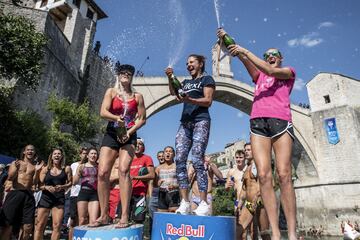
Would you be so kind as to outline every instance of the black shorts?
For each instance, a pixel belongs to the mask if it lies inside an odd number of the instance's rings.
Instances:
[[[11,190],[7,195],[4,203],[1,210],[0,219],[0,226],[20,226],[24,224],[34,224],[35,208],[35,200],[32,192],[28,190]]]
[[[104,135],[101,146],[106,146],[116,150],[118,150],[122,147],[128,144],[132,144],[132,145],[136,146],[137,140],[137,134],[136,132],[130,136],[130,137],[127,142],[123,143],[121,143],[117,140],[117,136],[115,130],[107,129]]]
[[[77,208],[77,201],[78,197],[70,197],[70,218],[73,220],[77,219],[78,215]]]
[[[135,196],[134,195],[131,197],[130,204],[129,219],[138,223],[142,223],[145,221],[146,211],[146,197],[141,195]],[[119,202],[118,209],[119,215],[121,215],[122,209],[121,202]]]
[[[165,191],[167,190],[159,190],[158,201],[158,209],[164,209],[164,210],[168,209],[172,207],[178,207],[180,204],[180,197],[179,190]]]
[[[287,132],[294,141],[295,137],[292,123],[285,120],[274,118],[256,118],[250,120],[250,132],[255,135],[270,138],[274,138],[280,136],[285,133]]]
[[[54,207],[60,208],[64,208],[65,200],[65,194],[58,194],[61,192],[54,194],[53,194],[47,191],[43,191],[42,194],[41,198],[38,205],[38,208],[44,208],[51,209]]]
[[[96,190],[91,189],[87,189],[81,188],[80,192],[79,193],[77,201],[84,201],[89,202],[94,201],[98,201],[98,195]]]

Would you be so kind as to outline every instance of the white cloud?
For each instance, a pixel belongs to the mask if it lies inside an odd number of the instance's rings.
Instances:
[[[318,45],[324,41],[322,38],[320,38],[318,33],[314,32],[307,34],[302,36],[299,38],[292,39],[288,41],[288,46],[293,47],[302,46],[309,47],[313,47]]]
[[[300,91],[304,89],[305,85],[305,81],[303,79],[299,78],[298,78],[295,80],[294,87],[293,86],[294,90]]]
[[[327,21],[328,22],[323,22],[318,25],[318,29],[320,29],[324,27],[325,27],[329,28],[334,26],[335,24],[331,22]]]

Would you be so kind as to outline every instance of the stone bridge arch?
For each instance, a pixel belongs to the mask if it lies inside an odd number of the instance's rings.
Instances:
[[[293,161],[300,181],[297,182],[300,184],[308,184],[316,181],[318,177],[316,166],[316,159],[314,149],[312,126],[309,109],[305,109],[291,104],[291,109],[293,117],[293,122],[296,139],[293,154]],[[166,77],[139,77],[134,80],[133,85],[135,89],[143,94],[146,106],[147,116],[149,118],[153,115],[167,108],[179,104],[173,96],[171,96],[168,89],[168,81]],[[250,114],[253,97],[253,87],[240,81],[227,77],[214,77],[217,85],[214,100],[225,104],[235,108],[249,115]],[[186,77],[178,77],[181,82]]]

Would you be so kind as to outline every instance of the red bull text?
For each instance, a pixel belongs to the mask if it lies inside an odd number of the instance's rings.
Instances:
[[[191,237],[204,237],[205,235],[205,225],[198,225],[197,229],[192,227],[194,226],[182,224],[181,225],[179,228],[175,227],[170,223],[167,223],[166,226],[166,234],[169,235],[173,235]]]

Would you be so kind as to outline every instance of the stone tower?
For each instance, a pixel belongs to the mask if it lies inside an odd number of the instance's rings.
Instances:
[[[0,2],[0,6],[3,10],[5,14],[19,15],[28,18],[35,24],[36,30],[45,34],[49,40],[45,48],[45,52],[43,61],[44,65],[38,87],[35,94],[31,91],[18,90],[15,95],[15,101],[20,108],[27,109],[31,109],[39,113],[46,121],[51,119],[46,110],[46,104],[49,94],[54,93],[61,97],[67,97],[76,102],[81,101],[85,98],[92,80],[89,76],[93,76],[95,79],[102,78],[102,72],[108,72],[103,60],[92,48],[94,36],[96,31],[96,25],[97,21],[107,17],[104,11],[96,4],[94,0],[23,0],[21,6],[16,6],[10,1]]]
[[[212,51],[212,75],[215,77],[219,76],[220,77],[224,77],[233,78],[234,76],[233,72],[231,70],[231,57],[224,46],[221,46],[217,43],[213,46]]]
[[[301,228],[308,228],[312,226],[318,227],[322,224],[326,233],[335,234],[340,234],[339,228],[341,221],[352,221],[359,220],[360,192],[360,100],[359,96],[360,88],[360,81],[339,74],[325,73],[320,73],[307,83],[307,87],[311,109],[311,117],[313,125],[313,138],[316,157],[314,164],[318,174],[318,181],[313,183],[297,187],[296,189],[298,212],[298,223]]]

